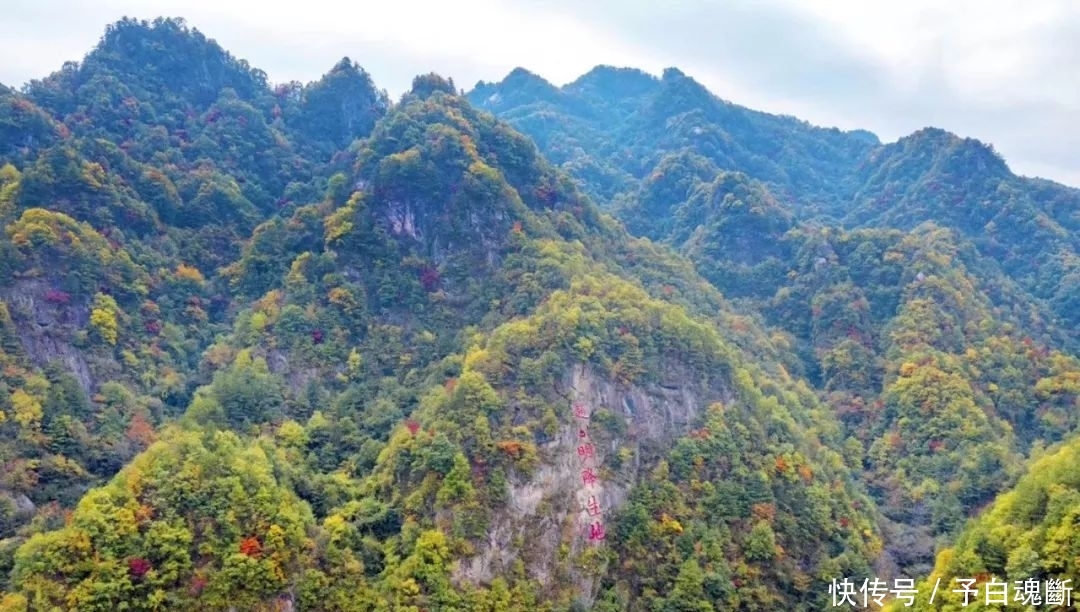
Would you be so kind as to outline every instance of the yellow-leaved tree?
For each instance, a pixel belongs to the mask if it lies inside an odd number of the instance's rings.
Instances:
[[[119,329],[118,314],[120,309],[113,297],[102,293],[95,294],[90,320],[91,329],[103,340],[111,345],[116,345],[118,339]]]

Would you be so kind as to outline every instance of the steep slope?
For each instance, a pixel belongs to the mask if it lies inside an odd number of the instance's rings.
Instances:
[[[1080,288],[1077,284],[1080,243],[1080,220],[1075,213],[1080,205],[1080,191],[1046,181],[1015,177],[992,148],[971,139],[962,139],[940,130],[925,129],[875,152],[863,164],[855,176],[858,186],[845,219],[846,224],[910,228],[929,220],[953,229],[974,243],[983,255],[993,258],[1003,270],[1033,296],[1049,304],[1063,329],[1072,330],[1074,339],[1080,313],[1075,307]]]
[[[699,157],[680,154],[665,159],[647,179],[635,199],[617,211],[631,228],[640,228],[651,238],[669,243],[689,258],[701,274],[731,298],[770,295],[786,278],[792,253],[783,238],[794,225],[792,212],[778,202],[764,185],[740,173],[709,171],[712,166]]]
[[[540,147],[603,202],[612,202],[620,217],[632,228],[664,227],[669,218],[663,210],[675,210],[691,193],[650,193],[661,177],[689,163],[698,179],[708,182],[708,166],[718,171],[738,171],[762,183],[799,220],[813,219],[850,228],[869,227],[910,229],[929,221],[950,229],[972,242],[1037,301],[1048,304],[1060,327],[1075,341],[1080,312],[1076,307],[1079,288],[1077,228],[1080,191],[1044,180],[1016,177],[992,147],[931,127],[884,146],[868,133],[817,129],[792,119],[758,113],[721,101],[686,76],[672,69],[648,87],[648,76],[635,71],[597,68],[574,84],[536,96],[515,78],[496,84],[480,84],[469,95],[474,103],[491,110],[537,140]],[[647,203],[650,214],[641,217],[639,201],[654,202],[659,195],[668,202],[659,210]]]
[[[368,133],[388,103],[362,69],[345,59],[319,82],[304,87],[294,84],[271,89],[264,76],[179,20],[159,19],[151,23],[126,19],[108,27],[101,41],[81,64],[69,63],[60,71],[18,93],[5,91],[1,105],[6,142],[21,145],[7,149],[2,215],[8,231],[2,270],[13,321],[23,333],[30,359],[41,364],[63,353],[75,334],[33,335],[33,311],[85,327],[96,292],[117,300],[120,345],[133,354],[123,359],[138,392],[151,387],[135,381],[168,379],[193,373],[199,355],[225,318],[231,299],[216,270],[234,261],[255,226],[281,211],[287,215],[296,205],[293,199],[315,199],[326,190],[335,150]],[[145,372],[135,364],[139,350],[159,338],[184,365],[174,365],[175,374]],[[80,365],[78,378],[86,392],[92,392],[103,377]],[[185,406],[195,385],[180,385],[175,407]]]
[[[795,213],[775,199],[765,185],[742,174],[718,171],[708,159],[686,151],[666,156],[634,195],[615,208],[631,229],[672,245],[688,257],[702,275],[748,311],[764,313],[766,322],[789,333],[802,362],[795,371],[804,372],[841,419],[851,439],[847,450],[864,454],[868,481],[887,517],[888,555],[907,576],[925,573],[934,549],[998,492],[1008,488],[1031,444],[1058,441],[1076,429],[1074,397],[1040,392],[1053,379],[1078,370],[1080,362],[1053,347],[1071,347],[1070,334],[1057,323],[1050,308],[1008,278],[957,232],[922,224],[909,232],[873,230],[845,231],[798,222]],[[924,214],[909,206],[889,210],[919,218]]]
[[[319,190],[311,183],[328,175],[316,169],[336,151],[369,131],[388,103],[385,93],[376,92],[367,74],[346,58],[319,81],[305,88],[296,83],[271,88],[262,72],[235,58],[181,20],[159,19],[151,23],[126,19],[109,26],[97,47],[79,64],[72,62],[44,80],[31,82],[24,94],[11,93],[2,103],[11,109],[5,142],[24,144],[9,158],[24,175],[20,196],[23,206],[48,204],[78,220],[121,228],[126,236],[154,242],[148,246],[156,250],[177,250],[184,261],[207,271],[235,258],[235,246],[259,222],[297,199],[309,199]]]
[[[851,236],[827,236],[808,242],[803,261],[819,256],[801,272],[792,288],[776,293],[777,314],[803,321],[823,389],[852,434],[866,445],[871,485],[892,520],[930,535],[947,535],[1010,483],[1023,455],[1038,441],[1056,441],[1076,430],[1075,403],[1072,397],[1041,392],[1050,380],[1080,368],[1076,359],[1046,346],[1053,336],[1027,336],[1049,327],[1024,295],[999,275],[981,269],[977,253],[946,230],[927,225],[908,235],[863,231]],[[920,563],[932,550],[932,542],[899,533],[896,539],[900,564]]]
[[[1011,491],[1000,496],[983,515],[969,525],[957,540],[955,546],[940,552],[933,571],[921,585],[921,589],[932,589],[933,584],[952,585],[951,589],[942,589],[942,596],[932,603],[927,599],[920,599],[914,609],[925,610],[953,609],[964,604],[964,594],[951,591],[970,584],[972,608],[979,609],[988,601],[1003,610],[1025,610],[1032,606],[1061,604],[1070,608],[1075,599],[1072,593],[1078,553],[1075,532],[1079,491],[1075,466],[1080,458],[1078,440],[1073,440],[1035,459],[1024,476]],[[1076,377],[1072,377],[1067,386],[1069,393],[1077,394]],[[1002,593],[1006,598],[1007,606],[996,605]]]
[[[574,500],[576,428],[568,412],[573,399],[603,410],[612,432],[592,432],[613,449],[611,482],[595,494],[602,505],[618,505],[638,472],[658,460],[667,441],[702,417],[709,398],[750,403],[730,414],[754,432],[757,410],[776,410],[748,386],[734,393],[729,382],[710,382],[713,359],[737,359],[713,344],[715,335],[622,279],[629,259],[640,276],[663,278],[664,283],[645,284],[654,297],[669,295],[674,286],[701,283],[647,272],[659,265],[654,256],[635,248],[624,254],[626,240],[536,157],[530,144],[452,97],[439,92],[424,99],[411,99],[386,119],[357,157],[361,191],[326,218],[334,265],[347,265],[366,253],[381,253],[381,262],[366,267],[402,278],[412,277],[423,292],[399,293],[389,300],[380,298],[378,277],[348,288],[357,302],[369,304],[368,334],[351,354],[345,345],[325,368],[353,379],[341,397],[350,398],[330,422],[357,418],[348,410],[364,397],[400,395],[405,389],[384,377],[395,373],[399,381],[434,379],[435,391],[419,395],[413,434],[398,427],[374,466],[380,498],[399,516],[409,516],[471,542],[463,577],[483,581],[510,572],[522,554],[527,575],[540,581],[547,596],[572,597],[587,578],[554,561],[560,544],[583,555],[573,524],[582,518]],[[444,458],[460,447],[476,492],[452,497],[435,473],[424,478],[406,467],[444,436]],[[798,433],[815,419],[797,415],[788,436],[806,476],[794,485],[796,491],[814,483],[813,473],[828,474]],[[744,514],[759,502],[767,524],[796,505],[768,511],[773,495],[763,490],[763,498],[735,503],[731,527],[737,535],[757,524]],[[771,452],[739,460],[753,469],[728,476],[772,483],[775,458]],[[387,347],[384,322],[395,321],[394,342],[410,347],[427,332],[429,351],[406,359]],[[614,572],[612,596],[629,604],[650,592]],[[420,509],[441,498],[463,504],[448,526]],[[763,601],[783,601],[806,587],[765,587],[756,595]],[[791,540],[787,545],[813,567],[815,556],[842,551],[807,553],[816,543]],[[753,565],[773,558],[762,552],[749,566],[735,564],[737,580],[758,582]],[[684,521],[695,511],[708,518],[700,493],[688,488]],[[460,195],[483,170],[495,184],[462,200]],[[812,400],[804,395],[780,401],[781,411],[803,412],[798,406]],[[317,254],[300,254],[289,276],[314,266]],[[481,336],[447,337],[471,321],[480,323]],[[866,521],[851,507],[838,536]],[[514,541],[547,542],[526,555]],[[346,331],[322,327],[326,345]],[[286,286],[280,308],[300,295]],[[439,361],[441,346],[461,351]],[[741,560],[739,544],[726,557]],[[454,208],[452,217],[440,216],[444,206]],[[840,563],[859,563],[857,554]],[[383,247],[369,246],[382,235]],[[601,466],[610,461],[597,450]],[[350,330],[363,330],[355,319]]]
[[[337,142],[366,134],[386,107],[386,99],[354,63],[342,62],[318,84],[271,89],[262,75],[177,19],[149,23],[124,20],[109,27],[98,46],[80,64],[72,63],[22,92],[0,89],[0,326],[3,332],[0,408],[8,416],[0,426],[0,496],[6,505],[0,531],[5,551],[0,562],[6,574],[12,548],[32,530],[57,526],[68,508],[90,487],[108,478],[156,438],[155,428],[183,412],[198,385],[211,379],[200,367],[201,353],[225,329],[233,301],[215,268],[234,260],[253,227],[294,199],[321,193]],[[329,123],[341,119],[346,128],[331,141],[305,118],[314,115]],[[340,118],[326,112],[326,105],[342,108]]]
[[[16,554],[10,603],[104,609],[133,589],[150,589],[180,609],[197,609],[234,594],[260,609],[286,600],[307,609],[407,609],[494,605],[557,609],[591,604],[634,610],[669,605],[819,608],[824,596],[813,584],[834,572],[866,573],[878,550],[872,510],[837,451],[839,430],[822,405],[767,354],[779,352],[752,322],[731,312],[720,296],[673,255],[631,238],[541,158],[530,141],[453,95],[450,84],[428,75],[350,155],[353,168],[330,179],[323,199],[261,224],[223,277],[237,297],[233,332],[206,351],[203,366],[214,379],[194,396],[180,432],[169,433],[105,489],[91,493],[62,530],[31,538]],[[275,476],[250,481],[274,500],[296,493],[313,515],[236,525],[179,485],[167,496],[149,494],[207,459],[195,439],[230,428],[264,449]],[[118,507],[144,507],[150,529],[188,530],[166,553],[163,540],[132,540],[122,521],[101,523],[99,498]],[[81,541],[123,575],[114,580],[58,562],[71,541]],[[309,559],[282,558],[274,525],[291,534],[298,524],[307,528]],[[199,582],[199,576],[233,570],[252,576],[248,583]],[[220,478],[241,477],[264,461],[252,455],[253,467],[224,465]],[[151,466],[155,474],[141,491],[130,483]]]
[[[2,168],[6,206],[0,217],[5,230],[0,240],[0,320],[4,341],[0,349],[0,409],[10,418],[0,419],[0,461],[5,476],[0,481],[0,499],[13,500],[18,511],[0,520],[0,540],[6,540],[25,524],[50,525],[90,486],[110,476],[154,439],[154,425],[178,411],[188,400],[195,381],[198,349],[208,341],[203,305],[208,303],[205,281],[194,267],[151,269],[134,261],[125,249],[90,226],[53,210],[30,208],[17,213],[13,205],[21,183],[18,171],[9,165]]]

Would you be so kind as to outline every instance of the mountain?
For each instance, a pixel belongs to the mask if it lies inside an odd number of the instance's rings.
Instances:
[[[1075,213],[1080,202],[1080,191],[1047,181],[1016,177],[993,148],[972,139],[962,139],[941,130],[925,129],[873,153],[856,172],[858,187],[844,221],[849,226],[888,226],[906,229],[929,220],[955,230],[976,245],[982,255],[997,262],[1001,269],[1035,297],[1048,304],[1062,329],[1075,330],[1080,320],[1080,310],[1076,310],[1077,285],[1078,219]]]
[[[1078,484],[1076,478],[1077,444],[1074,440],[1035,459],[1027,472],[1009,493],[1001,496],[978,520],[972,522],[957,539],[955,546],[940,552],[933,571],[922,586],[931,588],[934,583],[962,584],[955,581],[977,577],[991,594],[991,600],[999,598],[1002,587],[991,587],[992,583],[1009,585],[1006,595],[1009,609],[1020,609],[1034,601],[1054,603],[1055,594],[1061,604],[1070,605],[1072,577],[1076,569],[1076,547],[1074,529],[1077,506]],[[965,595],[961,587],[960,592],[946,592],[936,602],[920,601],[917,609],[936,610],[963,605]]]
[[[1079,250],[1076,209],[1080,202],[1080,190],[1047,181],[1015,176],[991,146],[931,127],[886,145],[868,132],[818,128],[792,118],[761,113],[722,100],[677,69],[667,69],[660,79],[633,70],[598,67],[573,83],[538,94],[511,76],[498,83],[480,83],[467,96],[473,103],[496,114],[535,139],[543,152],[574,177],[601,205],[608,204],[631,227],[640,228],[642,221],[631,214],[649,198],[648,188],[660,177],[673,172],[709,177],[717,171],[740,172],[762,183],[795,218],[849,228],[896,228],[908,230],[930,221],[952,230],[976,245],[980,254],[997,262],[1008,276],[1050,309],[1059,327],[1076,340],[1080,311],[1076,308]],[[690,196],[670,193],[665,205],[672,209]],[[676,168],[690,163],[693,169]]]
[[[635,70],[598,67],[562,88],[534,86],[541,79],[518,69],[500,83],[480,83],[466,96],[476,105],[506,119],[534,139],[549,158],[583,180],[590,193],[603,201],[638,183],[654,169],[665,154],[684,150],[711,160],[719,169],[743,171],[768,183],[784,197],[812,208],[832,203],[836,197],[836,185],[846,180],[849,170],[880,142],[869,132],[817,128],[799,120],[754,111],[720,99],[678,69],[668,68],[659,80]]]
[[[823,129],[723,102],[675,68],[657,78],[636,70],[599,67],[562,89],[523,69],[463,96],[447,77],[422,74],[394,104],[357,63],[345,57],[315,83],[277,85],[180,19],[113,23],[86,58],[20,90],[0,94],[0,610],[136,610],[818,610],[830,605],[829,582],[842,577],[923,578],[957,571],[937,549],[964,547],[1019,491],[1068,485],[1045,448],[1072,448],[1079,406],[1071,288],[1073,191],[1051,183],[1015,177],[991,148],[932,129],[884,146],[871,134]],[[1046,555],[1058,552],[1006,537],[992,557]],[[1063,277],[1047,276],[1025,258],[1053,252]],[[1023,524],[1032,529],[1058,515],[1034,510]]]
[[[636,71],[600,67],[544,98],[529,99],[513,80],[479,85],[468,97],[526,132],[583,185],[596,184],[595,165],[617,164],[623,180],[593,194],[633,232],[675,248],[742,310],[760,314],[768,326],[788,334],[802,372],[834,410],[863,451],[868,484],[886,516],[887,557],[909,576],[928,572],[934,549],[1014,478],[1032,442],[1054,442],[1074,431],[1072,394],[1040,394],[1035,390],[1076,367],[1075,261],[1075,189],[1013,175],[992,146],[929,128],[884,146],[868,133],[825,130],[725,103],[673,68],[657,79]],[[574,141],[575,155],[565,156],[567,140],[585,134],[592,145]],[[937,499],[927,507],[924,495]]]
[[[679,256],[632,237],[540,156],[533,142],[456,96],[451,82],[425,74],[399,104],[385,107],[361,69],[343,60],[319,83],[283,91],[179,21],[124,22],[111,26],[85,61],[9,97],[22,143],[5,168],[6,321],[4,432],[4,569],[11,568],[5,607],[106,609],[128,600],[148,609],[269,608],[286,603],[304,609],[397,609],[510,606],[561,609],[593,603],[620,609],[707,602],[814,610],[824,599],[811,585],[833,571],[867,572],[879,546],[872,506],[839,452],[839,426],[810,390],[788,375],[760,326],[743,319]],[[109,91],[131,113],[95,100]],[[35,138],[33,117],[47,125],[50,139]],[[126,449],[105,463],[96,458],[119,445]]]

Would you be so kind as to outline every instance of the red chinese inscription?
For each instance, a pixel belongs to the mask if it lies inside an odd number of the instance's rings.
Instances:
[[[587,513],[591,516],[599,516],[601,513],[601,509],[599,503],[594,496],[590,496],[586,503],[586,509]]]
[[[586,407],[580,403],[573,403],[573,413],[576,418],[584,419],[588,419],[589,417]]]
[[[581,475],[583,486],[592,486],[596,484],[598,480],[594,470],[591,468],[586,468],[582,470]]]
[[[592,541],[597,541],[605,539],[606,535],[603,524],[599,520],[589,525],[588,532],[589,530],[589,539]]]

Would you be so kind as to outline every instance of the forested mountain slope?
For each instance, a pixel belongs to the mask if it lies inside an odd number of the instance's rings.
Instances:
[[[890,561],[909,576],[927,572],[934,549],[1014,478],[1032,444],[1051,443],[1071,435],[1076,426],[1076,395],[1062,390],[1061,381],[1077,376],[1076,244],[1077,190],[1045,181],[1016,177],[990,146],[931,128],[884,146],[860,131],[844,134],[741,108],[715,97],[680,72],[669,69],[659,80],[634,70],[599,67],[564,88],[539,87],[539,78],[517,70],[499,84],[479,84],[468,97],[526,131],[584,185],[606,185],[593,193],[635,233],[674,247],[742,310],[761,314],[766,324],[789,334],[803,374],[842,419],[852,452],[861,449],[868,485],[884,511]],[[597,167],[620,177],[618,182],[598,180]],[[751,152],[768,152],[768,164]]]
[[[560,90],[522,69],[465,97],[438,74],[419,75],[399,102],[391,103],[357,64],[345,58],[316,83],[279,85],[179,20],[116,22],[85,59],[23,89],[0,91],[0,600],[0,610],[777,610],[822,610],[834,577],[926,576],[935,550],[980,527],[979,511],[1005,504],[1031,453],[1072,439],[1078,407],[1069,276],[1045,277],[1010,254],[986,258],[1016,236],[1014,226],[987,240],[973,239],[975,225],[1005,221],[976,207],[944,214],[929,194],[1015,193],[1010,214],[1046,231],[1017,249],[1055,252],[1067,272],[1075,211],[1068,188],[1014,177],[984,146],[930,130],[884,148],[871,134],[828,130],[723,103],[677,70],[658,79],[636,71],[599,68]]]
[[[1075,339],[1080,320],[1076,301],[1080,295],[1080,190],[1043,180],[1015,176],[991,146],[929,127],[885,146],[868,132],[817,128],[791,118],[759,113],[722,100],[676,69],[668,69],[659,80],[635,70],[598,67],[572,83],[558,89],[519,68],[499,83],[480,83],[467,95],[474,104],[496,113],[535,139],[543,152],[579,180],[593,197],[618,209],[645,206],[645,217],[620,215],[630,226],[669,221],[643,200],[660,198],[666,209],[675,210],[691,193],[650,193],[650,184],[659,180],[670,190],[678,184],[664,176],[674,172],[682,176],[711,177],[718,171],[740,172],[763,183],[797,220],[818,220],[848,228],[871,227],[910,229],[929,221],[953,230],[976,245],[980,254],[993,260],[1029,294],[1046,304],[1062,329]]]
[[[5,356],[3,413],[5,609],[114,609],[123,601],[137,609],[455,609],[651,609],[658,605],[818,609],[826,596],[814,586],[835,572],[866,573],[881,549],[872,505],[840,452],[840,428],[827,407],[783,366],[784,354],[751,318],[738,314],[676,254],[635,239],[597,208],[521,134],[470,106],[440,76],[421,76],[401,103],[389,106],[358,67],[344,61],[315,85],[273,89],[260,74],[180,22],[116,23],[86,60],[5,99],[10,147],[4,172]]]
[[[1078,552],[1075,531],[1078,510],[1077,443],[1075,439],[1032,460],[1029,470],[1011,491],[1002,495],[961,533],[954,547],[943,550],[938,554],[934,569],[921,587],[931,590],[934,583],[957,585],[968,584],[978,592],[978,598],[969,598],[973,609],[988,609],[986,589],[990,589],[990,604],[1001,610],[1027,610],[1033,605],[1057,605],[1065,609],[1073,607],[1076,601],[1071,593],[1077,569]],[[942,597],[932,602],[922,599],[914,609],[927,610],[944,610],[964,606],[963,586],[958,593],[943,589]],[[1007,605],[1000,606],[1001,586],[993,587],[989,583],[1008,584]],[[1076,392],[1076,378],[1071,385]]]
[[[480,83],[467,95],[473,103],[506,119],[533,138],[554,163],[561,164],[582,181],[589,193],[604,199],[621,192],[649,173],[666,153],[685,149],[710,159],[720,168],[743,170],[779,189],[785,196],[811,207],[834,203],[835,185],[845,179],[851,166],[879,143],[869,132],[845,132],[818,128],[796,119],[757,112],[720,99],[676,68],[665,70],[660,80],[636,70],[600,66],[560,89],[519,68],[498,84]]]

